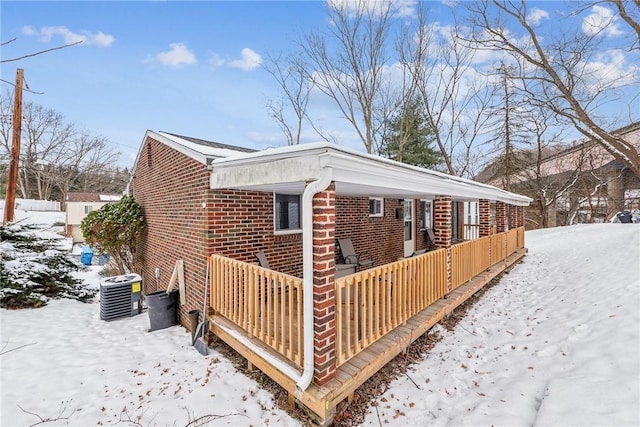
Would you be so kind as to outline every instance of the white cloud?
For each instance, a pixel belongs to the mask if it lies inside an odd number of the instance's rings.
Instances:
[[[621,87],[634,84],[640,79],[640,67],[636,64],[627,62],[624,50],[612,49],[597,55],[593,61],[584,64],[584,68],[586,73],[585,84],[591,92],[597,92],[605,89]]]
[[[526,16],[527,21],[534,25],[538,25],[542,20],[546,18],[547,20],[549,17],[549,13],[544,10],[536,8],[533,8],[530,13]]]
[[[618,24],[618,18],[610,9],[597,5],[593,5],[591,13],[583,19],[582,26],[582,30],[588,35],[594,35],[601,32],[607,36],[612,37],[620,36],[625,33],[620,28]]]
[[[75,43],[82,40],[82,45],[88,45],[102,47],[108,47],[115,41],[115,37],[111,35],[100,32],[94,33],[84,30],[79,33],[75,33],[64,26],[48,26],[42,27],[38,30],[32,26],[23,26],[22,31],[23,35],[39,37],[39,41],[47,42],[51,41],[54,37],[58,36],[62,38],[65,44]]]
[[[375,14],[382,14],[390,4],[394,16],[399,17],[413,16],[415,14],[417,1],[415,0],[327,0],[327,5],[332,8],[337,9],[346,9],[351,12],[357,11],[363,6]]]
[[[173,67],[177,67],[184,64],[193,64],[197,62],[195,55],[191,52],[185,44],[181,43],[171,43],[169,46],[170,50],[165,52],[161,52],[156,55],[156,59],[161,63]]]
[[[215,67],[221,67],[226,64],[226,60],[219,55],[214,53],[211,58],[210,57],[209,63]]]
[[[239,68],[245,71],[249,71],[257,68],[261,65],[262,61],[261,56],[250,48],[243,48],[241,52],[241,58],[233,60],[228,63],[228,67]]]

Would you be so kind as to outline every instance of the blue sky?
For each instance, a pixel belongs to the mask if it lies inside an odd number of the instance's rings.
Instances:
[[[295,42],[304,31],[327,28],[325,5],[319,1],[251,1],[139,2],[1,1],[1,40],[18,39],[2,48],[2,59],[10,58],[52,47],[83,37],[85,41],[81,45],[2,65],[1,76],[3,80],[14,81],[16,68],[23,68],[30,89],[44,95],[25,92],[24,99],[58,111],[69,121],[95,134],[105,136],[123,153],[121,165],[131,166],[146,129],[165,131],[254,148],[285,145],[287,141],[265,110],[266,99],[279,97],[278,89],[272,78],[260,66],[267,54],[293,50]],[[323,120],[345,138],[341,143],[359,149],[363,148],[335,109],[326,108]],[[453,9],[445,2],[429,2],[431,14],[442,26],[450,23]],[[560,8],[560,2],[538,2],[539,10]],[[542,16],[541,25],[554,26],[554,21]],[[2,83],[2,97],[8,86]],[[401,0],[412,6],[413,0]],[[635,110],[640,113],[637,98]]]
[[[17,37],[16,41],[2,48],[2,58],[9,58],[59,45],[77,35],[88,37],[81,45],[2,65],[2,80],[15,81],[15,68],[23,67],[26,82],[31,90],[45,93],[41,95],[24,92],[24,99],[54,109],[79,126],[108,137],[124,153],[123,160],[132,159],[147,129],[162,130],[232,144],[254,147],[281,145],[285,141],[264,110],[265,98],[277,96],[277,91],[270,76],[260,68],[260,59],[268,52],[287,49],[303,29],[321,25],[324,19],[323,4],[319,2],[3,2],[1,6],[2,42]]]

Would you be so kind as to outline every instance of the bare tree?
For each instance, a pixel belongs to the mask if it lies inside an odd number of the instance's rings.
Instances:
[[[523,99],[521,85],[525,83],[522,78],[522,68],[514,64],[505,64],[502,60],[494,75],[499,78],[493,83],[497,90],[494,97],[495,101],[488,111],[491,117],[487,124],[491,130],[491,135],[484,144],[497,153],[497,157],[491,161],[497,166],[496,174],[500,179],[502,188],[511,192],[511,181],[519,172],[522,159],[515,153],[519,150],[527,150],[531,141],[537,141],[541,136],[546,136],[546,131],[543,135],[539,133],[542,121],[545,132],[550,121],[546,115],[540,115],[538,110],[529,106],[526,99]],[[490,155],[489,151],[484,151],[485,156]]]
[[[393,2],[386,0],[357,0],[353,2],[328,1],[328,18],[330,23],[326,33],[307,33],[299,44],[308,63],[310,76],[315,86],[324,94],[334,101],[344,118],[352,125],[368,153],[372,153],[376,145],[375,141],[379,131],[375,125],[380,125],[385,121],[376,118],[376,105],[387,82],[384,71],[387,60],[386,46],[389,41],[389,34],[393,12]]]
[[[96,173],[114,167],[120,154],[110,146],[106,138],[92,135],[88,132],[78,130],[75,125],[67,123],[62,115],[55,111],[33,103],[26,103],[23,108],[22,137],[18,190],[23,198],[51,199],[55,190],[63,202],[69,189],[82,173],[89,171]],[[11,123],[6,120],[0,120],[0,145],[8,154],[11,144]],[[0,113],[4,118],[4,113],[12,109],[11,97],[8,92],[0,101]]]
[[[532,108],[527,111],[528,119],[523,121],[522,133],[527,135],[532,147],[526,150],[514,151],[512,160],[513,168],[512,182],[514,191],[527,195],[533,199],[527,220],[542,229],[549,226],[549,212],[555,213],[555,207],[561,199],[569,199],[569,195],[573,193],[577,184],[577,178],[582,168],[583,160],[582,151],[576,156],[569,156],[557,155],[565,151],[567,147],[557,142],[563,139],[563,130],[558,125],[553,114],[548,109]]]
[[[616,76],[599,74],[590,64],[595,62],[595,55],[599,54],[605,30],[612,25],[612,20],[589,27],[587,31],[571,30],[576,26],[559,24],[554,26],[554,37],[545,37],[539,32],[525,1],[484,0],[467,4],[470,12],[470,23],[477,30],[472,42],[486,49],[499,50],[513,56],[518,62],[523,61],[529,66],[526,78],[530,81],[528,96],[531,103],[549,108],[554,114],[567,120],[579,133],[603,146],[609,153],[622,162],[636,175],[640,177],[640,158],[637,147],[630,141],[608,130],[612,128],[613,120],[603,120],[601,107],[616,97],[621,87],[638,86],[638,67],[632,67],[625,73]],[[631,26],[638,35],[638,2],[612,1],[623,21]],[[573,19],[587,8],[582,8],[566,19]],[[630,49],[627,54],[638,55],[638,49]],[[628,46],[620,46],[620,49],[627,50]],[[590,2],[591,6],[603,2]]]
[[[68,146],[69,151],[57,161],[56,173],[50,177],[60,192],[64,201],[71,187],[78,181],[81,176],[91,176],[95,177],[101,174],[112,170],[119,157],[119,153],[110,145],[105,137],[92,135],[86,131],[77,133]]]
[[[435,141],[441,153],[448,173],[460,176],[469,176],[475,168],[477,151],[475,146],[483,136],[489,117],[488,112],[495,89],[490,83],[489,77],[477,71],[475,67],[476,52],[472,47],[462,43],[459,35],[462,30],[457,26],[442,28],[435,24],[430,23],[425,9],[419,7],[415,26],[405,26],[397,45],[400,62],[409,70],[415,83],[428,117],[435,132]]]
[[[291,55],[285,58],[281,55],[276,56],[268,55],[263,65],[263,69],[267,71],[276,81],[282,91],[282,98],[277,101],[271,99],[267,100],[266,107],[269,114],[276,122],[286,137],[288,145],[295,145],[300,144],[304,121],[308,120],[307,109],[309,98],[313,85],[307,73],[307,68],[298,55]],[[290,107],[293,113],[293,121],[289,117],[287,111]]]

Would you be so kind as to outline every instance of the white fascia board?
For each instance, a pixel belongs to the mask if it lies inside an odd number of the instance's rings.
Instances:
[[[297,157],[274,159],[270,161],[252,162],[248,164],[223,165],[212,164],[212,171],[210,179],[210,189],[243,188],[298,182],[312,181],[317,179],[322,168],[318,156],[306,156],[304,157]]]
[[[152,132],[151,137],[156,140],[170,147],[186,156],[191,158],[205,165],[207,164],[207,156],[198,150],[195,150],[192,146],[196,145],[180,138],[159,132]]]
[[[519,204],[528,205],[531,198],[506,192],[495,187],[482,185],[470,180],[464,180],[438,173],[434,174],[426,173],[424,169],[414,167],[399,169],[396,165],[385,162],[372,163],[370,159],[362,158],[355,158],[351,156],[338,153],[332,153],[326,156],[325,164],[333,169],[333,177],[336,182],[346,182],[364,185],[374,185],[379,187],[392,188],[419,195],[448,195],[460,199],[470,199],[509,200],[509,204]]]
[[[238,188],[317,179],[321,169],[328,168],[332,169],[334,181],[347,183],[369,187],[373,186],[381,188],[397,190],[399,194],[413,194],[417,196],[448,195],[458,199],[478,199],[499,200],[515,205],[528,205],[531,199],[525,196],[510,193],[495,187],[470,180],[401,163],[327,143],[313,143],[294,146],[281,147],[264,151],[217,159],[212,162],[211,188]]]

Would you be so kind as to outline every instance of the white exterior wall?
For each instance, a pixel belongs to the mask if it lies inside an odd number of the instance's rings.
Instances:
[[[109,202],[66,202],[66,219],[67,231],[71,236],[74,243],[79,242],[83,242],[84,240],[80,226],[81,222],[86,215],[85,210],[85,206],[91,206],[92,210],[97,210]]]

